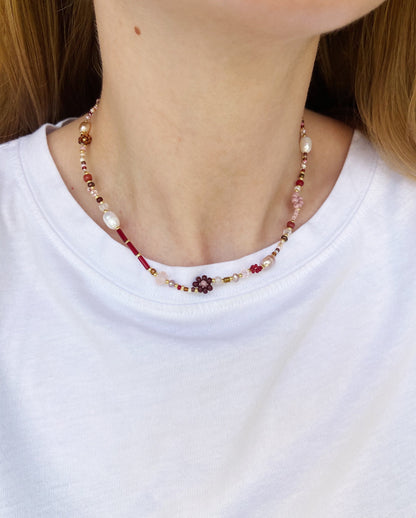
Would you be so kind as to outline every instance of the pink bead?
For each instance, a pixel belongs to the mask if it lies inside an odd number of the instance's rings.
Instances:
[[[303,205],[303,199],[299,194],[295,193],[292,196],[291,201],[295,209],[301,209]]]
[[[294,212],[291,219],[294,220],[296,220],[299,215],[300,211],[300,210],[298,207]]]
[[[165,284],[166,284],[166,280],[168,279],[166,272],[162,271],[163,272],[159,272],[159,273],[155,278],[157,284],[161,286]]]

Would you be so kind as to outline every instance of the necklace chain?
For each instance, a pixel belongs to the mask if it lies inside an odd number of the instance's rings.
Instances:
[[[301,159],[300,170],[294,186],[291,201],[293,208],[293,213],[285,228],[275,249],[258,264],[252,264],[249,268],[225,277],[210,277],[206,275],[197,276],[190,287],[182,285],[171,279],[164,271],[160,272],[149,265],[147,261],[122,230],[118,216],[112,211],[104,200],[103,196],[99,194],[86,162],[87,152],[87,146],[92,143],[91,130],[91,120],[99,105],[99,98],[90,110],[79,127],[80,135],[78,139],[80,146],[80,160],[83,179],[87,186],[87,190],[96,201],[103,214],[103,219],[106,226],[116,232],[121,240],[131,251],[149,273],[155,277],[157,283],[161,286],[165,285],[184,292],[193,293],[208,293],[220,285],[235,282],[268,269],[274,264],[277,256],[295,228],[297,219],[303,206],[303,198],[300,194],[303,188],[308,158],[308,154],[312,147],[312,140],[307,137],[303,118],[300,127],[300,144]]]

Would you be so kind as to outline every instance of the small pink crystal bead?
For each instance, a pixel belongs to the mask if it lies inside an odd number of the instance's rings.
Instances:
[[[162,285],[166,284],[168,277],[166,272],[162,271],[163,272],[159,272],[155,279],[157,284],[161,286]]]

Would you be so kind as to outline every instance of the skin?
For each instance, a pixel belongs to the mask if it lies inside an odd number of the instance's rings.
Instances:
[[[275,244],[291,213],[290,196],[299,168],[300,157],[298,145],[300,120],[304,117],[307,133],[313,140],[304,195],[305,206],[297,226],[307,221],[320,207],[334,186],[344,163],[352,137],[352,129],[338,122],[304,109],[320,34],[339,28],[371,11],[383,2],[372,0],[353,0],[343,3],[325,0],[95,0],[97,23],[103,62],[103,88],[100,107],[93,119],[93,142],[88,150],[88,163],[100,192],[121,220],[123,229],[145,257],[165,264],[187,266],[232,260]],[[49,147],[63,179],[78,203],[112,238],[115,234],[105,226],[80,177],[77,138],[80,119],[49,135]]]

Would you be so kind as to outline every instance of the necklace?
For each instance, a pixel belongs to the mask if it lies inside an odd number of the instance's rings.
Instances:
[[[149,273],[154,276],[157,283],[161,286],[165,285],[184,292],[195,293],[208,293],[220,285],[238,281],[268,269],[275,263],[275,259],[295,228],[295,222],[299,215],[303,204],[303,199],[300,194],[304,185],[305,172],[307,166],[308,154],[312,148],[312,140],[307,137],[303,118],[300,127],[300,144],[301,159],[300,170],[294,186],[291,201],[293,208],[293,213],[285,228],[275,249],[258,264],[252,264],[249,268],[225,277],[210,277],[206,275],[197,276],[190,287],[182,285],[171,279],[164,271],[160,272],[149,265],[147,261],[122,230],[118,216],[110,210],[109,206],[98,192],[91,173],[88,168],[86,160],[87,146],[93,141],[90,133],[92,116],[98,108],[99,98],[90,110],[79,127],[80,135],[78,139],[80,146],[80,160],[83,179],[87,186],[87,190],[95,200],[103,214],[103,219],[107,227],[115,231],[121,240],[131,251]]]

